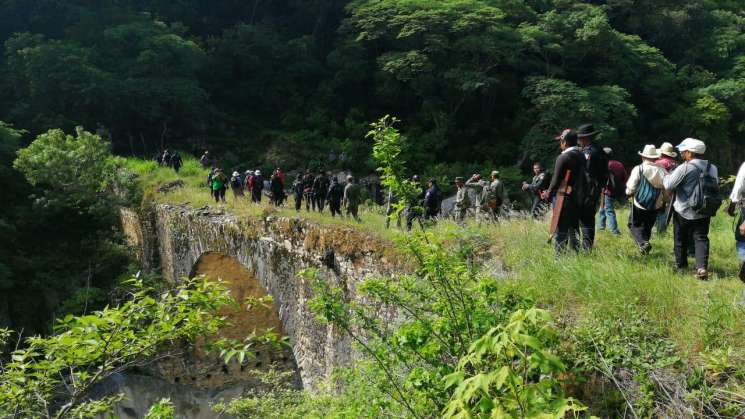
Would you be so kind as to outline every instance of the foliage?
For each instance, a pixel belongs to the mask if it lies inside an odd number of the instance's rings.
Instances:
[[[317,295],[311,302],[311,308],[319,318],[338,327],[351,337],[370,361],[370,368],[359,372],[381,392],[387,394],[412,417],[426,417],[436,412],[467,417],[472,408],[475,415],[524,414],[557,414],[581,409],[580,405],[564,397],[558,382],[563,365],[551,351],[555,343],[544,312],[530,308],[530,302],[499,295],[497,279],[480,273],[478,259],[484,250],[477,241],[463,240],[463,247],[448,248],[439,243],[432,243],[433,238],[420,235],[407,238],[404,243],[416,264],[415,274],[366,280],[356,288],[364,296],[365,304],[345,300],[342,290],[330,286],[312,270],[306,274],[314,280]],[[381,318],[380,314],[393,310],[401,316],[392,322]],[[501,388],[506,382],[510,389]]]
[[[132,292],[129,299],[116,307],[111,307],[83,316],[67,316],[59,321],[54,335],[47,337],[26,337],[23,344],[8,354],[11,359],[0,366],[0,414],[4,417],[90,417],[96,413],[105,412],[117,398],[89,401],[87,396],[92,387],[114,374],[136,366],[144,365],[156,358],[168,355],[169,351],[178,351],[178,345],[193,338],[214,333],[223,322],[217,311],[232,300],[222,284],[201,277],[184,281],[173,289],[158,293],[146,287],[136,277],[131,280]],[[161,404],[158,410],[163,411],[166,407]]]
[[[168,399],[162,399],[150,407],[149,411],[145,414],[145,419],[175,419],[175,409],[173,403]]]

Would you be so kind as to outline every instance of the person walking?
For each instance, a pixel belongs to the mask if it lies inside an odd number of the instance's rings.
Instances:
[[[350,216],[360,223],[361,220],[358,215],[358,211],[361,199],[361,192],[360,187],[353,176],[349,175],[347,178],[347,184],[344,189],[343,202],[346,208],[347,216]]]
[[[604,188],[608,180],[608,159],[606,155],[594,141],[598,133],[592,124],[586,124],[579,127],[577,131],[578,145],[580,146],[585,157],[586,167],[585,175],[587,179],[586,183],[587,189],[584,194],[584,201],[581,207],[579,216],[580,230],[582,234],[582,248],[587,251],[592,250],[594,244],[596,220],[595,215],[598,211],[603,188]]]
[[[602,199],[600,210],[598,216],[598,228],[601,232],[606,229],[606,224],[611,233],[615,235],[620,236],[615,208],[615,204],[619,201],[625,199],[626,195],[627,172],[623,164],[619,161],[613,159],[613,150],[607,147],[602,149],[608,158],[608,180],[604,189]]]
[[[673,203],[674,215],[673,219],[674,249],[677,269],[682,270],[688,268],[688,242],[692,239],[694,243],[696,266],[696,278],[703,280],[708,279],[708,268],[710,244],[708,236],[711,218],[722,201],[720,199],[717,205],[718,193],[718,168],[702,158],[706,151],[706,144],[698,139],[687,138],[676,147],[685,161],[664,178],[664,186],[667,191],[675,193],[675,199]]]
[[[745,162],[740,167],[737,174],[734,186],[729,198],[730,202],[728,206],[727,213],[733,217],[737,216],[737,220],[734,231],[736,248],[739,261],[739,266],[738,275],[739,279],[745,282]]]
[[[488,190],[490,182],[482,178],[481,174],[475,173],[465,183],[465,187],[468,189],[472,189],[475,193],[476,198],[473,204],[480,219],[482,214],[488,217],[489,213],[491,212],[488,208],[486,203],[487,199]]]
[[[228,179],[221,169],[216,169],[215,173],[211,179],[212,183],[212,187],[213,195],[215,199],[216,203],[222,202],[226,202],[225,198],[226,188],[227,190]]]
[[[284,199],[284,194],[283,183],[278,175],[275,172],[270,179],[270,183],[271,201],[274,206],[280,206]]]
[[[427,220],[434,219],[439,216],[442,197],[442,194],[434,178],[428,180],[428,187],[425,193],[423,204],[425,213],[424,218]]]
[[[328,202],[330,211],[333,219],[337,215],[342,216],[341,209],[341,205],[344,195],[344,189],[338,181],[337,177],[332,177],[330,185],[328,189],[326,198]]]
[[[199,161],[202,167],[206,169],[206,168],[210,168],[212,164],[211,155],[210,157],[209,151],[205,151],[203,155],[201,156]]]
[[[292,186],[292,190],[294,198],[295,209],[298,213],[302,206],[304,189],[301,175],[298,174],[294,181]]]
[[[314,206],[313,200],[314,196],[313,189],[314,178],[309,168],[303,177],[304,197],[306,205],[306,211],[310,212],[312,204]]]
[[[171,158],[171,165],[175,172],[178,174],[181,167],[183,166],[183,162],[181,157],[179,153],[178,152],[174,152]]]
[[[506,197],[504,185],[499,178],[499,171],[493,170],[491,173],[491,180],[483,193],[483,201],[482,206],[487,215],[490,220],[496,222],[502,215],[502,210]]]
[[[530,183],[526,182],[523,182],[521,190],[528,193],[531,195],[532,204],[531,207],[531,214],[534,219],[538,219],[542,217],[550,206],[550,199],[543,200],[541,197],[542,192],[549,186],[550,178],[545,171],[543,165],[539,162],[535,162],[533,165],[533,173],[534,175]]]
[[[668,173],[654,162],[659,158],[659,153],[654,145],[646,145],[642,151],[637,153],[642,157],[642,163],[633,168],[626,184],[626,195],[631,196],[633,203],[628,223],[631,234],[637,244],[642,255],[648,254],[652,247],[650,243],[651,232],[655,224],[658,211],[664,206],[664,178]]]
[[[264,179],[262,175],[260,170],[256,170],[252,179],[251,191],[252,195],[252,201],[256,203],[261,203],[264,186]]]
[[[672,144],[668,142],[664,142],[659,148],[660,158],[654,163],[656,164],[664,169],[667,173],[671,173],[677,166],[677,162],[675,159],[677,155]],[[658,234],[662,235],[666,233],[668,221],[668,212],[669,206],[672,204],[666,195],[664,206],[658,211],[656,227]],[[690,243],[694,243],[691,240]]]
[[[243,187],[243,182],[240,175],[239,171],[233,171],[230,181],[231,190],[235,199],[238,200],[239,198],[244,196]]]
[[[585,201],[586,183],[586,158],[578,144],[578,136],[573,130],[565,129],[557,138],[561,153],[556,159],[552,179],[547,189],[542,192],[541,198],[547,200],[551,196],[557,196],[557,200],[564,199],[560,209],[557,204],[553,217],[559,217],[551,222],[557,227],[554,233],[556,256],[562,255],[566,250],[568,244],[575,252],[579,250],[579,238],[580,216]]]
[[[312,186],[314,192],[313,195],[313,206],[319,213],[323,213],[327,192],[329,188],[329,179],[323,171],[320,171],[314,179]]]
[[[455,219],[458,224],[463,224],[467,215],[468,210],[471,206],[471,202],[467,187],[464,181],[463,177],[455,177],[455,184],[457,188],[454,205]]]

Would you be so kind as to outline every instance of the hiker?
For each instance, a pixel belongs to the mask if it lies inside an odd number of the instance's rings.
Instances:
[[[633,203],[628,223],[631,234],[636,242],[642,255],[646,255],[650,252],[652,247],[650,243],[651,232],[656,222],[658,212],[664,205],[664,185],[663,181],[667,173],[661,166],[654,164],[660,154],[654,145],[646,145],[642,151],[637,153],[642,157],[642,163],[632,169],[626,185],[626,195],[631,196]]]
[[[204,168],[208,168],[210,167],[212,162],[209,153],[209,151],[205,151],[203,155],[201,157],[199,161],[202,167]]]
[[[442,197],[442,194],[434,178],[430,178],[427,184],[428,188],[426,189],[423,201],[424,213],[424,218],[427,220],[434,219],[439,216]]]
[[[476,173],[471,176],[465,183],[466,188],[474,190],[476,194],[476,200],[473,204],[479,213],[487,214],[486,201],[486,197],[487,191],[490,183],[486,180],[484,180],[480,174]]]
[[[251,192],[252,202],[260,203],[262,199],[262,194],[264,186],[264,180],[260,170],[256,170],[253,175],[251,179],[252,179],[251,186]]]
[[[666,170],[666,173],[671,173],[677,166],[677,162],[675,159],[677,155],[672,144],[668,142],[664,142],[658,150],[660,153],[660,158],[654,163]],[[664,206],[658,212],[656,227],[658,234],[665,234],[667,229],[668,219],[668,210],[670,205],[672,205],[666,194]],[[693,243],[691,239],[690,243]]]
[[[342,200],[344,196],[344,189],[341,184],[340,185],[336,176],[332,177],[330,185],[328,189],[326,198],[328,202],[330,211],[333,219],[337,215],[342,216],[341,210],[341,206]]]
[[[600,210],[598,216],[598,230],[602,231],[606,229],[606,220],[608,229],[613,235],[620,236],[621,234],[618,225],[617,218],[614,206],[618,202],[626,199],[627,194],[626,185],[628,174],[623,164],[619,161],[613,159],[613,151],[609,146],[602,149],[608,159],[608,179],[602,193],[603,195]]]
[[[506,197],[503,183],[499,178],[499,171],[493,170],[491,173],[491,181],[488,187],[483,192],[483,205],[486,212],[490,217],[492,221],[498,221],[502,214],[502,208]]]
[[[240,175],[239,171],[234,171],[230,179],[230,186],[234,197],[237,201],[241,197],[245,196],[243,190],[243,182]]]
[[[730,201],[727,212],[731,216],[738,216],[734,231],[736,246],[739,262],[738,278],[745,282],[745,162],[740,167],[738,171],[733,189],[729,197]],[[737,213],[739,209],[739,214]]]
[[[696,266],[696,278],[703,280],[708,279],[709,241],[708,235],[711,219],[715,214],[720,204],[717,167],[702,158],[706,151],[706,144],[698,139],[687,138],[676,147],[685,161],[664,178],[664,186],[667,191],[675,192],[675,199],[673,203],[674,214],[673,219],[674,249],[677,269],[682,270],[688,268],[688,244],[691,239],[694,243]]]
[[[528,182],[523,182],[522,187],[522,191],[530,193],[532,198],[531,214],[534,219],[538,219],[543,216],[550,206],[550,198],[545,200],[541,197],[543,191],[549,186],[550,178],[546,173],[541,162],[535,162],[533,165],[533,170],[534,176],[529,184]]]
[[[407,231],[411,231],[415,219],[420,219],[423,215],[423,201],[427,190],[421,184],[419,175],[413,175],[410,181],[415,184],[418,191],[417,195],[411,198],[410,202],[408,202],[405,210],[406,214],[406,223]]]
[[[603,188],[604,188],[608,180],[608,159],[606,155],[594,141],[598,133],[592,124],[586,124],[579,127],[577,131],[578,143],[582,150],[585,156],[586,166],[585,176],[587,177],[586,184],[587,188],[584,193],[584,201],[580,211],[579,217],[580,229],[582,236],[582,248],[587,251],[592,250],[594,244],[595,234],[595,215],[598,211]]]
[[[181,157],[179,153],[178,152],[174,152],[171,158],[171,165],[175,172],[179,173],[180,168],[183,166],[183,162]]]
[[[284,189],[286,184],[286,178],[285,174],[280,167],[277,167],[274,172],[279,178],[282,184],[282,188]]]
[[[358,215],[358,210],[361,199],[360,186],[356,183],[356,179],[350,175],[347,178],[347,184],[344,190],[343,201],[344,205],[346,208],[347,216],[350,216],[359,222],[361,221]]]
[[[583,209],[586,184],[586,158],[578,144],[578,133],[566,128],[557,138],[561,153],[556,159],[553,175],[548,188],[542,192],[541,199],[546,200],[552,196],[556,196],[556,205],[552,221],[556,228],[554,235],[557,257],[565,252],[568,243],[575,252],[579,250],[579,238],[580,214]]]
[[[214,192],[212,188],[213,183],[212,180],[215,175],[215,170],[214,168],[209,171],[207,178],[207,182],[206,183],[209,190],[211,196],[214,196]]]
[[[309,169],[308,169],[302,179],[303,183],[304,190],[303,192],[305,200],[306,206],[306,211],[310,212],[313,199],[314,195],[313,194],[313,186],[314,178]]]
[[[295,204],[295,209],[298,213],[301,209],[303,198],[303,191],[304,189],[301,175],[299,173],[292,185],[292,190],[294,198]]]
[[[283,184],[276,172],[271,175],[270,180],[270,191],[272,196],[271,201],[273,205],[278,206],[282,205],[284,199],[284,195]]]
[[[313,190],[313,206],[319,213],[323,213],[327,192],[329,188],[329,179],[323,171],[320,171],[318,175],[314,178],[312,186]]]
[[[172,156],[169,151],[168,149],[165,149],[162,156],[161,161],[161,165],[164,166],[169,167],[171,166],[171,162]]]
[[[213,195],[217,204],[221,201],[225,203],[225,194],[227,187],[228,179],[221,169],[216,169],[214,174],[211,180],[212,182],[212,187]]]
[[[454,205],[455,217],[457,223],[462,224],[465,220],[468,210],[471,206],[470,197],[468,193],[468,190],[462,177],[455,177],[455,184],[457,188]]]

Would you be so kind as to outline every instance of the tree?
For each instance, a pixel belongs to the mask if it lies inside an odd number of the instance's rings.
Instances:
[[[113,396],[100,400],[88,400],[87,395],[94,386],[114,374],[136,366],[144,366],[156,359],[174,355],[184,343],[197,337],[214,334],[224,322],[218,310],[233,301],[226,290],[220,283],[200,278],[185,280],[172,289],[160,292],[144,285],[142,280],[134,278],[129,282],[132,288],[129,298],[117,307],[109,307],[85,316],[67,316],[59,321],[54,335],[47,337],[28,337],[19,347],[6,354],[10,360],[0,364],[0,416],[16,418],[34,417],[45,418],[89,417],[108,412],[120,396]],[[5,347],[13,333],[3,328],[0,332],[0,347]],[[166,410],[167,406],[161,404],[156,411]]]

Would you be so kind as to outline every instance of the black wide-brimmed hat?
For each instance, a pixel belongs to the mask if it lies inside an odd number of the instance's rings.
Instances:
[[[578,138],[583,138],[595,136],[595,135],[599,133],[597,132],[592,124],[584,124],[579,127],[577,131]]]

